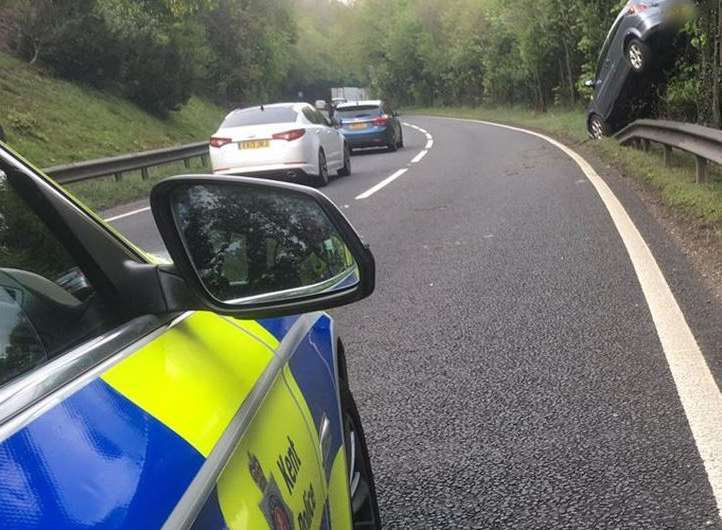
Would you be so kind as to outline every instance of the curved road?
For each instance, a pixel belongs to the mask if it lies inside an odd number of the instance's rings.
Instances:
[[[557,148],[539,138],[486,125],[435,118],[406,118],[406,148],[396,153],[361,154],[353,158],[353,176],[335,180],[324,190],[345,212],[372,247],[378,266],[377,291],[369,300],[334,311],[348,352],[352,384],[368,431],[385,529],[558,528],[625,528],[678,529],[721,528],[711,477],[714,461],[705,463],[699,454],[722,438],[722,423],[704,424],[714,413],[720,379],[721,309],[676,247],[624,182],[605,176],[649,246],[673,291],[711,369],[713,392],[698,400],[703,385],[687,368],[687,350],[674,352],[664,347],[630,257],[604,203],[579,166]],[[147,250],[163,249],[148,211],[117,219],[114,225]],[[672,353],[682,357],[674,379],[667,359]],[[416,163],[410,162],[428,146],[428,154]],[[373,188],[391,176],[397,176],[382,188]]]

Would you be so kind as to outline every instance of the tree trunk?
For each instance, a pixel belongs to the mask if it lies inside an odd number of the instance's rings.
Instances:
[[[542,78],[537,68],[535,71],[536,83],[536,87],[538,95],[538,104],[537,104],[539,112],[546,112],[546,105],[542,80]]]
[[[702,33],[707,37],[703,42],[699,52],[700,58],[700,95],[698,105],[698,122],[708,125],[715,123],[715,109],[716,75],[717,67],[715,66],[716,58],[715,50],[716,46],[715,38],[717,22],[713,5],[718,0],[708,0],[700,5],[701,13],[699,22]]]
[[[722,101],[721,103],[722,80],[722,0],[719,0],[717,8],[717,15],[716,19],[717,25],[715,34],[716,36],[716,43],[714,57],[714,63],[712,80],[713,84],[712,90],[713,120],[717,128],[722,128]]]
[[[40,52],[40,44],[33,40],[32,45],[33,43],[33,48],[34,50],[32,59],[29,62],[30,65],[34,65],[37,60]]]
[[[572,105],[576,104],[576,100],[575,85],[572,72],[571,61],[571,55],[569,45],[566,39],[562,39],[565,54],[565,58],[567,75],[570,101]]]

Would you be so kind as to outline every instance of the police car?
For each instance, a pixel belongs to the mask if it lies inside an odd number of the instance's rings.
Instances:
[[[332,319],[321,311],[368,297],[374,289],[374,258],[338,209],[322,194],[302,186],[237,177],[183,176],[165,180],[154,188],[150,200],[156,222],[174,264],[157,263],[0,143],[0,529],[104,529],[287,530],[380,528],[373,477],[361,423],[348,383],[343,347]]]

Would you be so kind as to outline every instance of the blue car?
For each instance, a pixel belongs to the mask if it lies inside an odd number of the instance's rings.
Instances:
[[[403,133],[398,114],[389,107],[389,105],[379,100],[351,102],[339,104],[335,110],[334,118],[352,149],[370,147],[385,147],[390,151],[395,151],[403,146]]]

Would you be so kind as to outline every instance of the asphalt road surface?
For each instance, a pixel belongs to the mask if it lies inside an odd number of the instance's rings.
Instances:
[[[334,311],[346,346],[352,383],[369,438],[384,526],[390,529],[555,528],[625,528],[680,529],[721,528],[713,486],[720,486],[711,452],[722,437],[722,423],[714,423],[721,375],[722,309],[660,226],[624,182],[600,172],[619,199],[652,252],[697,340],[712,377],[706,383],[695,371],[694,348],[669,346],[686,327],[683,321],[660,331],[661,316],[677,307],[643,287],[630,255],[605,203],[580,167],[559,149],[537,137],[486,125],[435,118],[405,117],[406,148],[394,153],[376,152],[354,155],[352,176],[335,180],[324,190],[346,213],[376,254],[378,273],[377,293],[361,303]],[[142,247],[161,254],[163,247],[145,204],[139,203],[110,213],[114,225]]]

